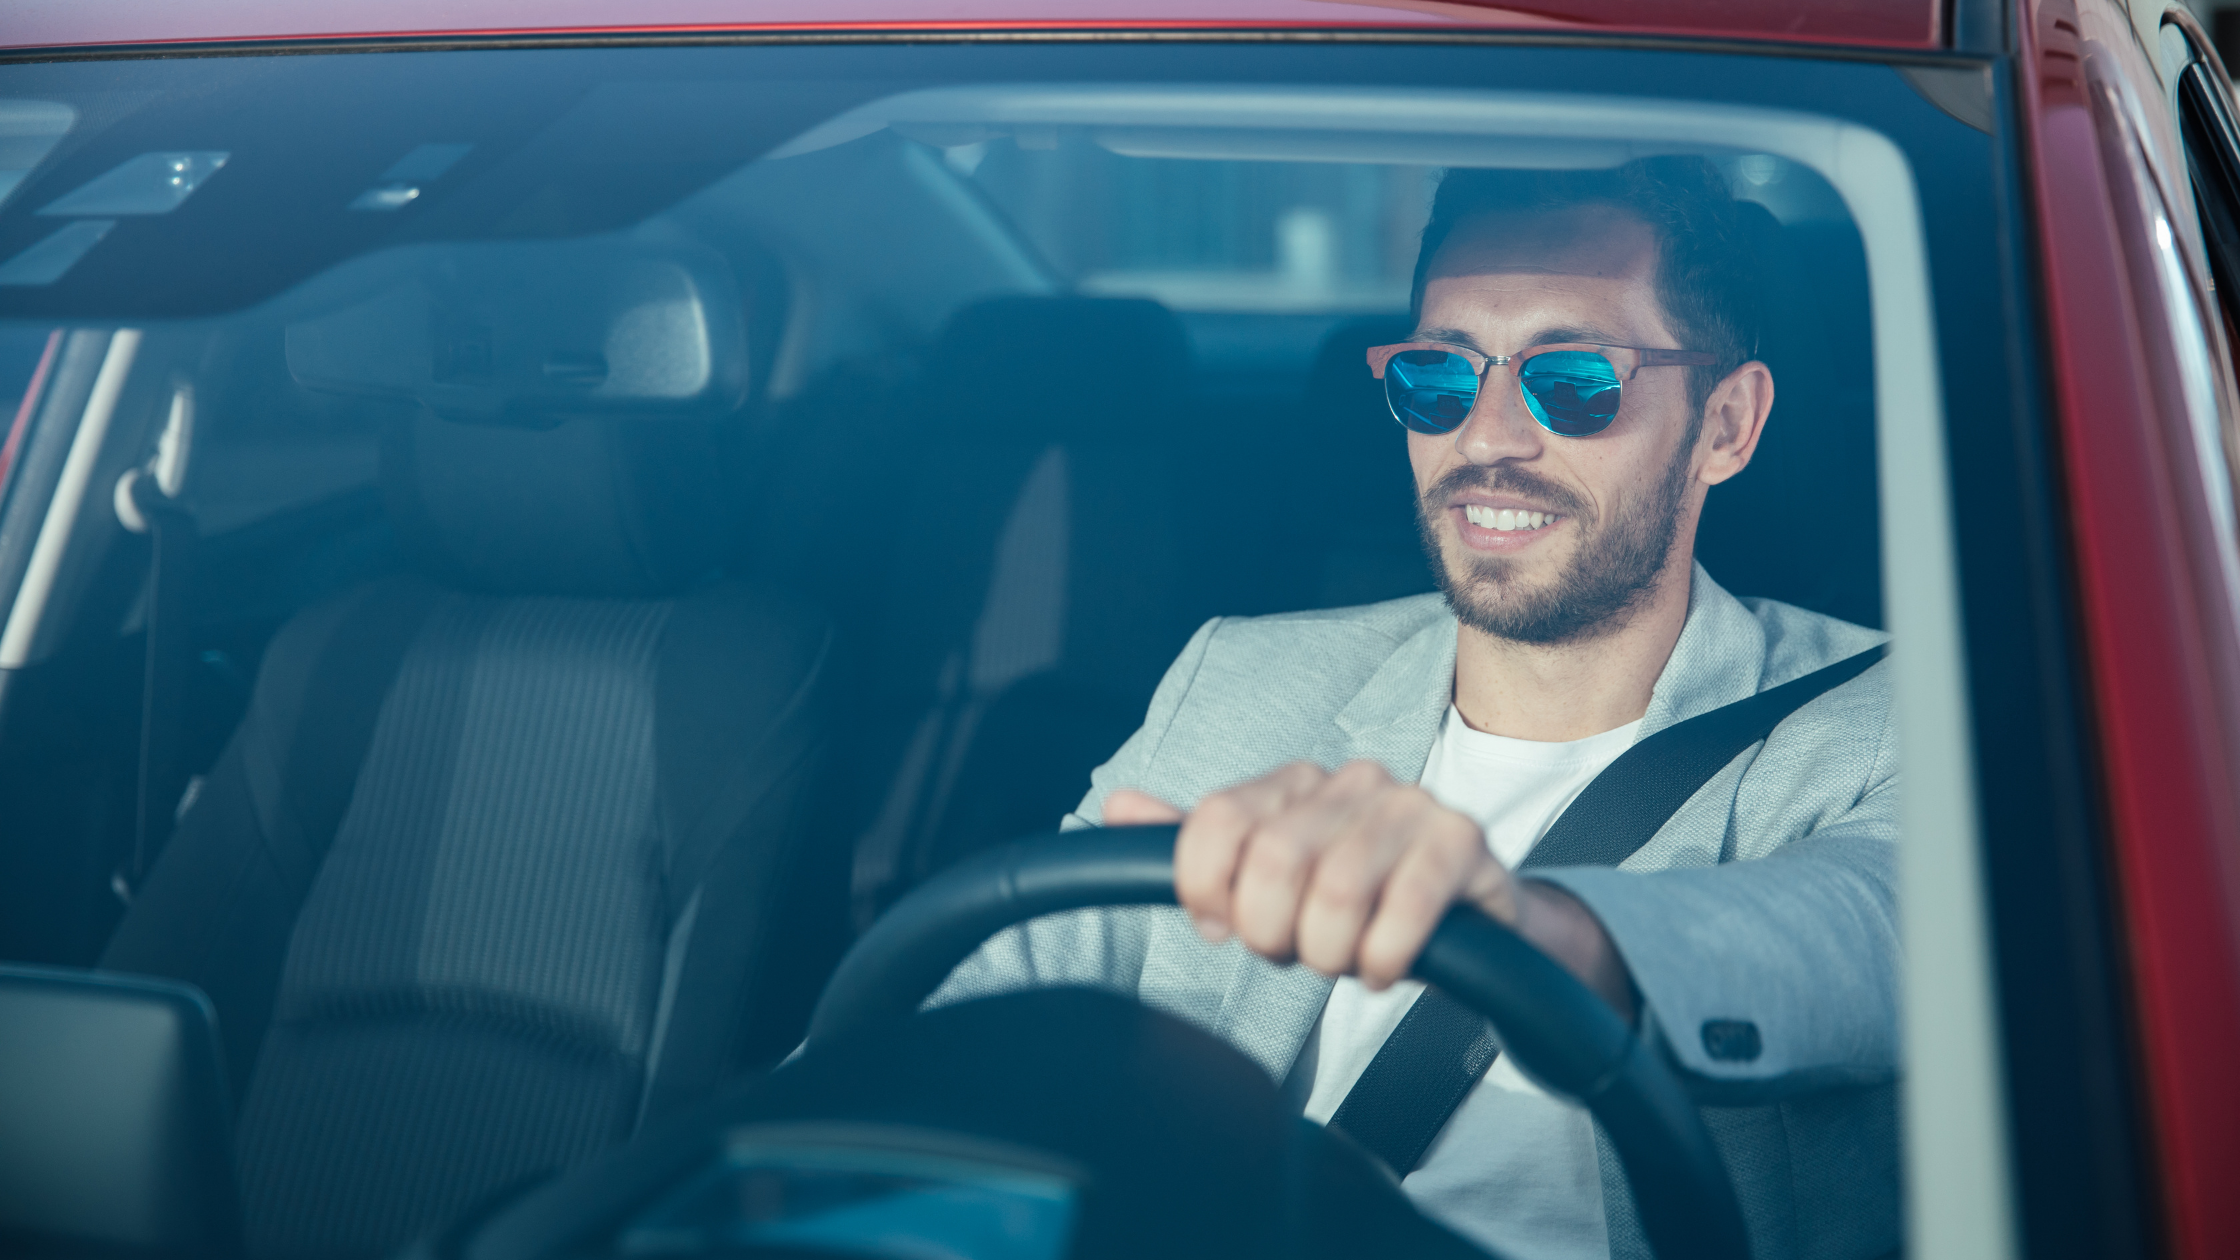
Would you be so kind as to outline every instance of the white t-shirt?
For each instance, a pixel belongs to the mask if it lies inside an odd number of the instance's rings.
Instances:
[[[1463,1234],[1514,1260],[1566,1260],[1609,1255],[1593,1131],[1584,1111],[1549,1096],[1525,1079],[1503,1055],[1471,1091],[1402,1186],[1421,1208]],[[1546,743],[1490,735],[1470,728],[1451,704],[1419,782],[1441,803],[1478,821],[1494,856],[1513,870],[1584,787],[1634,742],[1639,722],[1572,742]],[[1304,1114],[1326,1124],[1424,986],[1408,980],[1378,994],[1346,976],[1338,981],[1292,1075],[1290,1089],[1306,1095]]]

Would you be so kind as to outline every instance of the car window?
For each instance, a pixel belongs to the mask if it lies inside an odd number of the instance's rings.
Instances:
[[[428,1137],[573,1081],[587,1118],[519,1170],[577,1161],[662,1112],[680,1064],[773,1065],[794,1045],[838,949],[916,887],[1005,841],[1093,821],[1116,786],[1196,798],[1293,763],[1365,759],[1435,785],[1434,738],[1464,767],[1573,747],[1542,795],[1485,805],[1484,837],[1510,866],[1634,737],[1839,664],[1876,672],[1718,779],[1738,818],[1675,812],[1671,868],[1769,856],[1823,828],[1855,867],[1826,874],[1848,963],[1812,970],[1807,949],[1763,951],[1797,992],[1856,986],[1829,1024],[1867,1064],[1788,1072],[1776,1022],[1689,1006],[1665,1046],[1692,1083],[1838,1080],[1852,1087],[1815,1150],[1866,1142],[1849,1184],[1799,1190],[1801,1227],[1900,1244],[1896,1080],[1909,1052],[1958,1026],[1906,1001],[1988,1004],[1968,985],[1900,992],[1899,932],[1979,950],[1982,906],[1959,894],[1918,926],[1895,915],[1897,839],[1970,882],[1977,824],[1946,413],[2006,379],[1968,334],[2002,309],[1988,140],[1887,65],[1629,49],[1199,49],[1149,66],[1116,47],[831,47],[431,51],[10,66],[53,139],[0,198],[0,401],[39,394],[45,456],[0,555],[22,590],[8,613],[6,715],[18,764],[48,846],[71,871],[0,888],[0,953],[91,963],[119,920],[128,947],[159,864],[231,827],[320,827],[268,1003],[236,1019],[252,1196],[324,1193],[272,1171],[317,1122],[320,1072],[374,1072],[318,1039],[369,1021],[565,1048],[448,1114],[370,1111],[350,1123]],[[1521,735],[1471,726],[1454,689],[1458,642],[1589,645],[1674,589],[1674,671],[1621,722]],[[2220,431],[2232,387],[2158,203],[2171,335],[2204,439]],[[1312,1116],[1380,1000],[1361,994],[1310,1043],[1243,1049]],[[1594,1131],[1570,1111],[1559,1161],[1516,1155],[1515,1175],[1570,1179],[1573,1227],[1605,1230]],[[693,1043],[699,1001],[716,990],[770,1003],[747,1049]],[[755,913],[710,909],[736,833],[770,838]],[[738,976],[695,972],[695,933],[786,925]],[[337,1245],[344,1215],[266,1206],[272,1253]],[[448,1214],[492,1188],[398,1174],[375,1194]],[[1151,1006],[1213,1018],[1226,1001],[1188,968]],[[1528,584],[1526,547],[1569,523],[1579,558]],[[1487,1246],[1516,1241],[1457,1192],[1438,1209]],[[1142,965],[1143,931],[1122,923],[1081,948]],[[1644,988],[1678,1011],[1686,975],[1643,960]],[[1546,1097],[1506,1060],[1486,1078],[1504,1099]],[[1758,1141],[1782,1131],[1772,1093],[1751,1096]],[[1908,683],[1871,655],[1894,633]]]
[[[2165,42],[2192,55],[2177,74],[2176,98],[2190,193],[2207,259],[2190,257],[2194,233],[2175,214],[2159,184],[2149,175],[2141,140],[2110,100],[2106,124],[2120,131],[2124,176],[2115,182],[2137,202],[2136,239],[2151,272],[2164,328],[2157,342],[2167,347],[2183,395],[2172,408],[2187,417],[2204,497],[2205,531],[2218,551],[2224,589],[2240,594],[2240,513],[2236,513],[2233,474],[2235,452],[2240,452],[2240,415],[2236,415],[2233,346],[2235,294],[2240,294],[2235,264],[2240,262],[2240,156],[2228,93],[2175,26],[2166,26]]]
[[[2208,63],[2196,58],[2182,62],[2176,74],[2177,107],[2189,174],[2204,233],[2210,243],[2210,260],[2216,275],[2224,320],[2231,321],[2230,304],[2236,265],[2240,265],[2240,223],[2234,217],[2240,203],[2240,155],[2228,93],[2221,90]]]

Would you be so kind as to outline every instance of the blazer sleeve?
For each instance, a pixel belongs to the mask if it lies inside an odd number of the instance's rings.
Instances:
[[[1102,907],[1051,914],[1007,929],[992,938],[956,969],[925,1003],[927,1009],[996,993],[1062,985],[1084,985],[1134,993],[1148,952],[1150,918],[1138,908]],[[1099,825],[1103,798],[1116,787],[1147,785],[1158,748],[1181,708],[1222,619],[1206,622],[1192,637],[1156,688],[1144,722],[1107,761],[1092,772],[1090,786],[1080,805],[1060,822],[1061,829],[1070,830]]]
[[[1806,1090],[1892,1081],[1900,1070],[1897,895],[1898,785],[1893,734],[1887,722],[1862,791],[1853,806],[1763,857],[1704,867],[1641,871],[1589,867],[1555,868],[1530,873],[1572,892],[1597,916],[1625,960],[1643,1000],[1644,1033],[1661,1042],[1701,1100],[1720,1103],[1765,1102]]]

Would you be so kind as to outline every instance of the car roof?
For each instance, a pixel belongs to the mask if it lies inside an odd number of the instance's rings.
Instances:
[[[1375,28],[1732,39],[1912,49],[1942,46],[1939,0],[1519,0],[1505,5],[1468,0],[546,0],[530,6],[515,0],[206,0],[189,6],[173,0],[12,0],[0,49],[178,43],[656,32],[969,31],[999,29],[1193,28],[1198,29]]]

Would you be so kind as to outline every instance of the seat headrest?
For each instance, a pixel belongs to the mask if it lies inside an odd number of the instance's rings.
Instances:
[[[1368,347],[1399,342],[1411,331],[1412,321],[1404,315],[1355,318],[1336,325],[1324,338],[1310,368],[1296,414],[1302,440],[1291,452],[1300,462],[1296,475],[1330,502],[1332,518],[1376,522],[1414,535],[1415,521],[1406,449],[1406,432],[1393,418],[1382,385],[1366,365]]]
[[[454,587],[494,594],[637,598],[672,594],[694,584],[714,571],[731,541],[737,482],[727,474],[735,459],[730,427],[721,419],[575,416],[546,429],[454,421],[420,408],[393,421],[384,436],[383,478],[393,518],[420,568]]]
[[[1366,351],[1373,346],[1398,343],[1408,337],[1413,321],[1403,315],[1383,315],[1352,318],[1334,326],[1319,344],[1309,370],[1304,399],[1309,407],[1323,414],[1316,418],[1333,420],[1349,430],[1357,427],[1361,415],[1390,419],[1381,381],[1367,368]]]
[[[1187,389],[1191,365],[1187,336],[1172,311],[1147,299],[1016,296],[985,300],[955,312],[937,341],[927,378],[937,422],[958,435],[1035,442],[1106,439],[1184,424],[1180,405]]]

